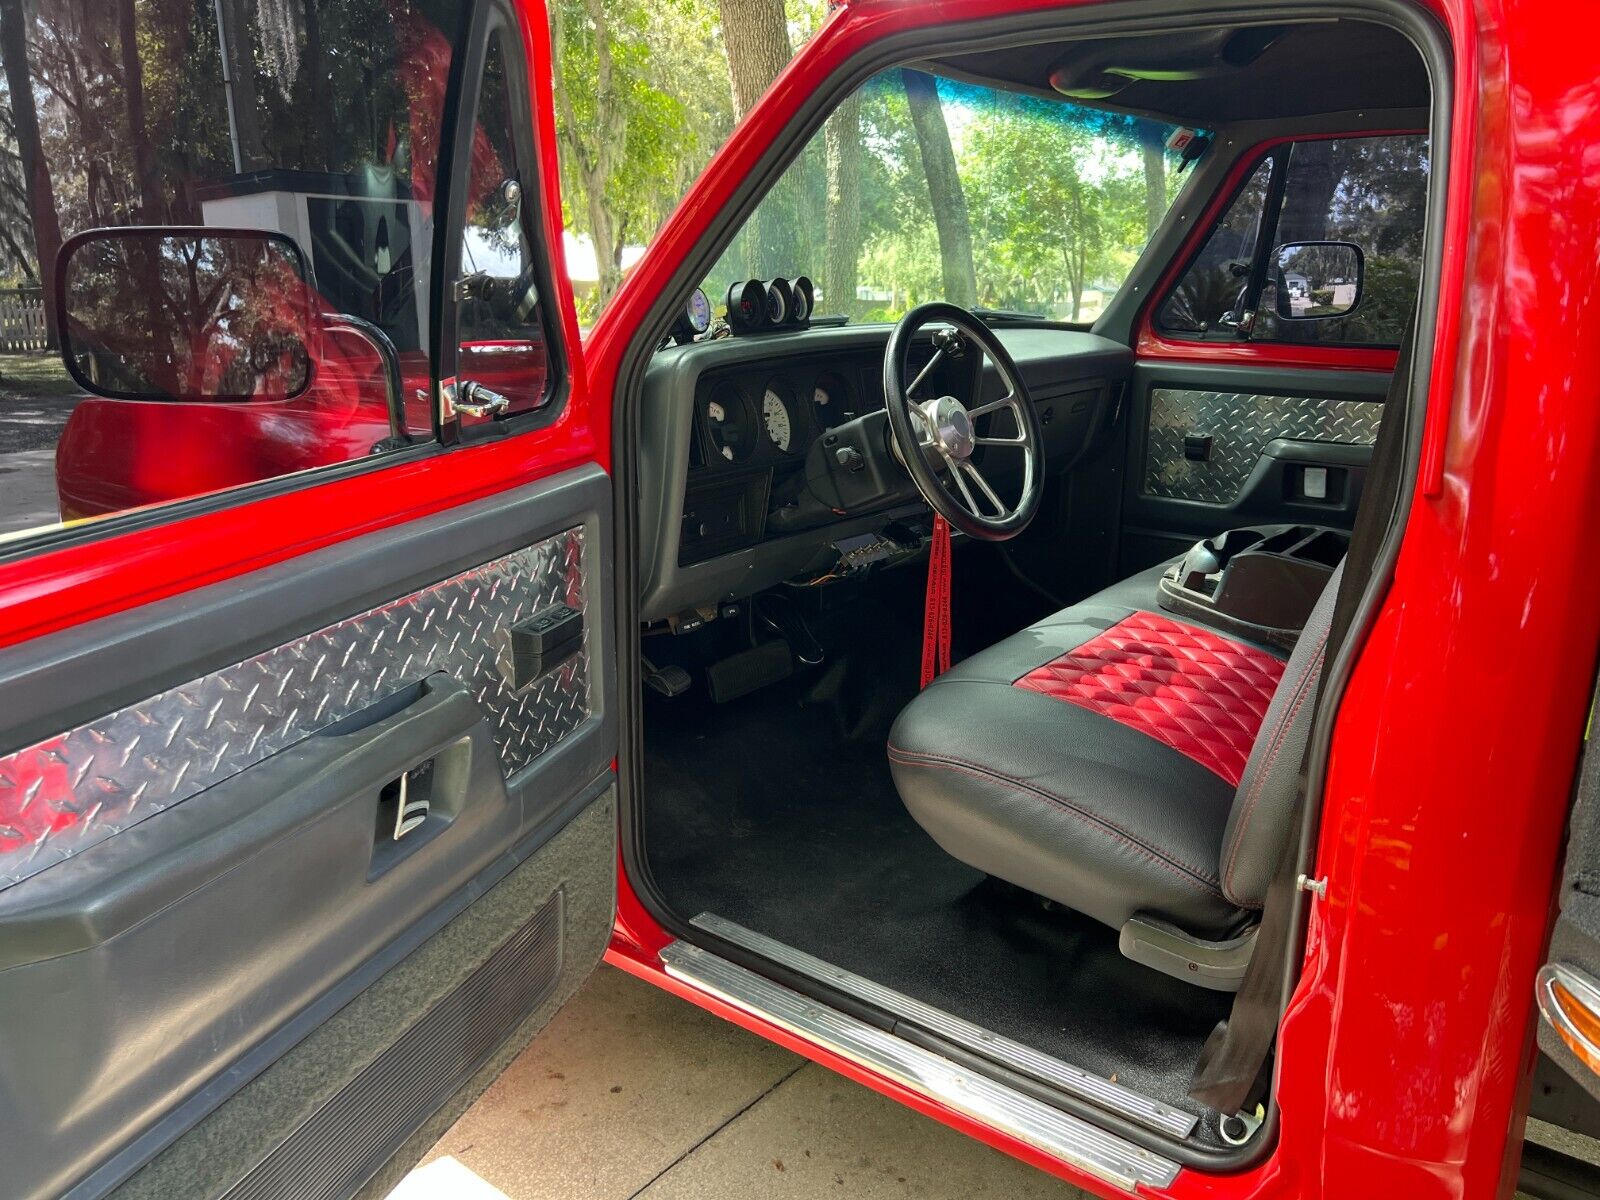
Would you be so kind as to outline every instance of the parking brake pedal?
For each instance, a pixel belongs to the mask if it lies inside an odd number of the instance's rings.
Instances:
[[[681,695],[689,689],[692,683],[691,675],[682,666],[670,665],[664,668],[658,668],[646,658],[640,658],[645,671],[645,685],[665,697],[674,698]]]

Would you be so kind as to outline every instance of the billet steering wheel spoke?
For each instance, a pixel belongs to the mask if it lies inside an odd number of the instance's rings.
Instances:
[[[937,348],[928,362],[906,388],[905,393],[908,400],[914,399],[918,390],[935,369],[945,356],[945,350]]]
[[[996,516],[1002,520],[1011,512],[974,464],[968,459],[959,464],[960,473],[966,474],[978,487],[980,491],[995,507]]]
[[[999,398],[985,403],[968,410],[968,415],[973,421],[983,417],[1002,410],[1008,409],[1018,416],[1020,425],[1021,410],[1019,401],[1015,392],[1011,392]]]
[[[958,465],[952,462],[947,462],[947,468],[953,480],[961,494],[968,510],[976,517],[982,518],[982,514],[971,491],[968,486]]]

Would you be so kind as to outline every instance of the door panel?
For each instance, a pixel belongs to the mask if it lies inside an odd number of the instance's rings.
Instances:
[[[609,926],[612,854],[555,850],[573,817],[608,805],[615,734],[611,712],[609,479],[594,466],[166,602],[0,652],[0,710],[10,716],[0,744],[20,747],[0,759],[0,1025],[0,1150],[10,1196],[98,1195],[203,1118],[250,1125],[240,1144],[257,1146],[290,1133],[274,1119],[292,1110],[299,1124],[341,1054],[353,1054],[343,1084],[380,1066],[385,1049],[430,1062],[433,1103],[414,1098],[391,1138],[404,1138],[544,1002],[595,964]],[[430,935],[454,942],[452,980],[500,1014],[471,1036],[452,1023],[441,1045],[418,1028],[453,993],[417,979],[417,1001],[374,1018],[355,1045],[267,1073],[284,1081],[255,1120],[224,1114],[247,1099],[226,1097]],[[532,664],[513,628],[561,605],[582,614],[582,634]],[[547,881],[546,893],[505,922],[487,922],[469,902],[526,871]],[[213,1147],[193,1169],[220,1189],[257,1164]],[[308,1136],[278,1152],[274,1171],[346,1148]],[[400,778],[420,822],[397,838]],[[492,967],[494,953],[522,937],[513,965]],[[382,1161],[344,1163],[355,1184]],[[436,933],[456,914],[477,933]]]
[[[1351,528],[1390,377],[1384,372],[1245,367],[1145,360],[1136,364],[1131,389],[1132,434],[1129,438],[1120,565],[1125,575],[1185,551],[1195,540],[1245,524],[1303,523]]]

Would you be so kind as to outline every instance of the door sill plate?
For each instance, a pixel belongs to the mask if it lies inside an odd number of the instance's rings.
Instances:
[[[697,927],[943,1037],[1002,1066],[1046,1084],[1152,1130],[1181,1141],[1189,1136],[1198,1124],[1199,1116],[1153,1100],[1135,1091],[867,979],[711,913],[702,913],[690,922]]]
[[[920,1047],[824,1005],[689,943],[677,941],[662,949],[661,957],[668,974],[737,1008],[767,1020],[862,1067],[889,1078],[916,1093],[1010,1135],[1040,1151],[1123,1189],[1170,1186],[1179,1172],[1178,1164],[964,1068]]]

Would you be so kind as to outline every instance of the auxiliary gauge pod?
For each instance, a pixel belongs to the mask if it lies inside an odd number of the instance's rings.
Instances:
[[[809,278],[802,276],[792,279],[779,277],[770,281],[752,280],[734,282],[727,292],[728,324],[735,333],[749,333],[790,329],[802,329],[808,326],[814,305],[814,288]]]

